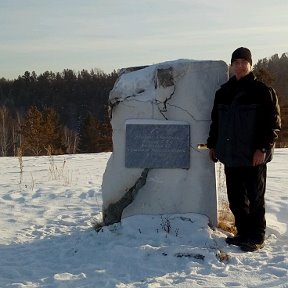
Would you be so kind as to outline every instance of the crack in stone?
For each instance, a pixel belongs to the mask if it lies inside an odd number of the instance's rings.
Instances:
[[[208,119],[200,120],[195,118],[195,116],[194,116],[189,112],[185,109],[179,106],[175,105],[173,105],[168,103],[166,104],[170,106],[181,110],[188,114],[194,121],[210,122],[212,120]]]
[[[133,202],[138,192],[146,183],[147,175],[150,170],[149,168],[145,168],[142,172],[140,177],[137,180],[133,186],[116,202],[109,205],[103,212],[103,219],[104,225],[111,225],[115,223],[117,223],[121,221],[123,211],[127,206]]]

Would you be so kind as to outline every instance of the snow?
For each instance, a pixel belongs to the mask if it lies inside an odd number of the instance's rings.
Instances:
[[[266,195],[267,225],[266,246],[258,251],[245,253],[235,246],[228,246],[225,242],[225,232],[209,228],[206,216],[197,214],[167,215],[156,216],[140,215],[126,218],[119,224],[104,228],[97,233],[92,227],[94,222],[101,219],[102,203],[101,189],[102,177],[110,153],[70,155],[47,157],[23,157],[23,171],[20,170],[20,162],[18,158],[0,158],[0,228],[0,287],[139,287],[267,287],[288,287],[288,233],[287,229],[288,209],[288,196],[286,192],[288,187],[287,166],[288,149],[276,149],[274,159],[268,166],[267,191]]]

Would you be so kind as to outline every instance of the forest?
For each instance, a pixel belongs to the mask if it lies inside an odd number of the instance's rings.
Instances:
[[[0,78],[0,156],[15,156],[19,154],[28,156],[35,155],[87,153],[111,151],[112,146],[110,122],[108,116],[108,100],[109,94],[118,76],[117,72],[106,74],[98,70],[76,72],[67,69],[62,72],[55,73],[47,71],[37,76],[35,72],[26,72],[13,81]]]
[[[85,153],[92,153],[112,151],[112,131],[108,114],[108,100],[109,94],[118,76],[118,71],[107,74],[98,69],[84,70],[77,72],[65,68],[62,72],[47,71],[39,75],[34,72],[27,71],[21,76],[14,80],[0,79],[0,156],[15,156],[24,155],[28,156],[43,155]],[[277,92],[281,109],[282,127],[276,147],[288,147],[288,53],[284,53],[279,57],[277,53],[271,57],[259,60],[253,67],[254,72],[257,77],[268,85],[273,87]]]

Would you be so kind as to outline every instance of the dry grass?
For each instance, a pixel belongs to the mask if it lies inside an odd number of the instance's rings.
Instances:
[[[235,222],[234,217],[231,211],[230,210],[228,202],[223,200],[220,204],[220,207],[218,215],[218,228],[219,228],[224,231],[229,232],[236,235],[237,231],[235,226]]]
[[[20,186],[22,184],[23,172],[23,160],[22,149],[18,147],[17,150],[17,155],[19,163],[20,173],[20,178],[19,182]]]
[[[219,251],[216,255],[217,258],[220,262],[227,263],[229,262],[231,257],[230,256],[228,253],[222,250],[219,250]]]
[[[229,207],[229,205],[228,200],[226,196],[222,197],[224,198],[220,198],[219,202],[218,217],[218,228],[219,228],[224,231],[234,234],[236,234],[236,230],[234,217]],[[217,188],[218,192],[220,195],[226,195],[226,191],[227,191],[225,178],[224,165],[220,163],[217,163],[216,167],[216,171],[217,179],[216,178]]]

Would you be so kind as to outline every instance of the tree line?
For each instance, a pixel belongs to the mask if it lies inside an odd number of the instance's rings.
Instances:
[[[27,71],[16,79],[12,80],[0,79],[0,156],[14,156],[18,154],[25,155],[39,155],[73,153],[90,153],[112,151],[112,131],[108,114],[108,101],[109,93],[118,77],[118,73],[114,71],[109,75],[97,69],[85,70],[78,72],[68,69],[56,73],[48,71],[38,75],[34,72]],[[254,72],[258,78],[276,90],[278,95],[281,109],[282,127],[276,147],[288,147],[288,54],[284,53],[279,57],[277,53],[271,57],[259,60],[253,67]]]
[[[116,70],[109,74],[93,69],[89,73],[86,69],[76,73],[69,69],[56,73],[47,71],[37,76],[35,72],[26,72],[14,80],[0,79],[0,156],[15,156],[21,150],[22,155],[47,155],[48,151],[53,154],[72,153],[86,153],[112,151],[112,146],[110,121],[108,115],[108,100],[109,94],[118,76]]]

